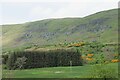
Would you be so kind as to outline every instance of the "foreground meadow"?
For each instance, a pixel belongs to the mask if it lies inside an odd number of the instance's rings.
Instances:
[[[100,64],[92,65],[78,66],[68,67],[70,66],[66,67],[58,67],[42,68],[29,69],[21,70],[3,70],[3,74],[2,77],[5,78],[118,78],[118,63],[111,63],[109,64]]]

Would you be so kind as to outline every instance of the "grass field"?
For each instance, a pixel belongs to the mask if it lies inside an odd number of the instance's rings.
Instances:
[[[112,77],[118,77],[118,64],[116,63],[111,63],[109,64],[103,64],[99,65],[101,64],[93,65],[78,66],[68,67],[58,67],[42,68],[29,69],[21,70],[3,70],[3,78],[92,78],[90,77],[94,78],[92,77],[98,78],[98,75],[103,74],[101,75],[107,75],[111,78]],[[100,74],[98,73],[100,72]]]

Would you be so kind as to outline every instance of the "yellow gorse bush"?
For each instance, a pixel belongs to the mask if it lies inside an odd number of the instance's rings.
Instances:
[[[68,47],[79,47],[84,45],[86,43],[82,42],[77,43],[69,44]]]
[[[93,54],[87,54],[87,57],[93,57],[95,55]]]
[[[94,59],[92,58],[86,58],[86,60],[91,61]]]
[[[116,59],[114,59],[112,60],[110,61],[114,63],[116,62],[120,62],[120,60]]]

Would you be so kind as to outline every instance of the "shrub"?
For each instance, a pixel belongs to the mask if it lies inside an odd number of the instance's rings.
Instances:
[[[106,68],[102,67],[104,65],[96,65],[96,67],[94,67],[93,71],[94,69],[94,73],[90,73],[90,77],[93,78],[118,78],[118,73],[115,71],[116,70],[110,67]]]
[[[110,61],[114,63],[116,62],[120,62],[119,61],[118,59],[114,59]]]
[[[95,55],[93,54],[87,54],[87,57],[93,57]]]

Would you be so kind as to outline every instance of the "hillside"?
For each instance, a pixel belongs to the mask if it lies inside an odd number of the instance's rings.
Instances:
[[[2,26],[3,46],[3,50],[7,50],[16,48],[20,48],[29,47],[35,45],[41,46],[46,45],[50,45],[62,43],[66,42],[79,41],[88,41],[88,42],[97,40],[103,43],[117,43],[118,37],[118,22],[117,17],[118,19],[118,13],[117,9],[113,9],[113,10],[104,11],[93,14],[82,18],[69,18],[53,19],[49,19],[32,22],[28,22],[23,24],[18,24],[4,25]]]

